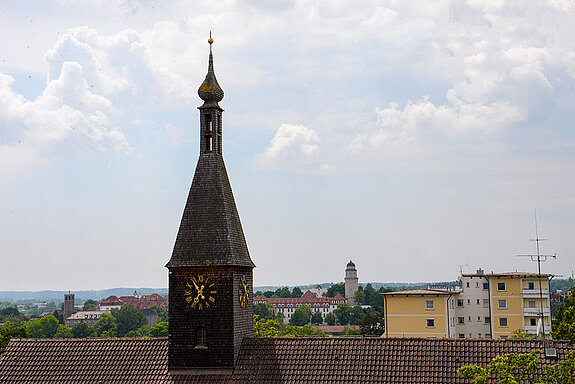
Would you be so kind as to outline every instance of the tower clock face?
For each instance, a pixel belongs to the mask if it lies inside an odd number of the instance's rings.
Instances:
[[[209,278],[203,275],[197,275],[199,276],[193,277],[186,282],[186,288],[184,292],[185,300],[191,308],[199,310],[208,309],[214,304],[216,299],[215,296],[217,292],[215,288],[215,283],[211,282]]]
[[[242,275],[240,279],[239,298],[240,305],[243,309],[247,306],[249,299],[249,285],[248,283],[245,275]]]

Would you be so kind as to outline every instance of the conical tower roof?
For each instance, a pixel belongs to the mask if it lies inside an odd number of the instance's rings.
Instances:
[[[184,211],[171,258],[166,267],[232,266],[255,267],[251,260],[225,166],[221,151],[201,151]],[[208,73],[198,92],[200,96],[205,102],[200,108],[201,114],[220,117],[223,110],[217,104],[223,97],[223,92],[217,83],[213,69],[213,59],[211,51],[211,45],[213,41],[210,36],[210,55]],[[205,130],[205,120],[203,118],[200,129]]]

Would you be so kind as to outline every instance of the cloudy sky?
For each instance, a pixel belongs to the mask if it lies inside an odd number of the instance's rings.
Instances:
[[[536,264],[515,255],[535,252],[534,208],[537,213],[542,253],[558,253],[558,259],[545,262],[542,271],[571,276],[575,249],[575,2],[558,0],[538,1],[385,1],[237,0],[213,1],[94,0],[22,1],[1,3],[0,7],[0,290],[64,289],[74,290],[129,286],[166,287],[167,271],[163,266],[169,259],[198,156],[198,88],[207,70],[209,30],[213,32],[216,77],[224,90],[224,156],[253,261],[256,286],[341,281],[346,263],[351,259],[358,265],[360,281],[436,281],[456,279],[461,265],[465,272],[481,267],[488,271],[536,270]]]

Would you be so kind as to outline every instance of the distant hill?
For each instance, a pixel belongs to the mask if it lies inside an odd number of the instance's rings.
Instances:
[[[112,295],[123,296],[132,295],[136,290],[141,295],[146,295],[154,293],[157,293],[163,296],[168,293],[168,288],[110,288],[112,289],[76,291],[72,291],[71,293],[75,294],[75,298],[81,300],[93,299],[96,300],[101,300]],[[14,302],[28,300],[33,300],[51,302],[63,302],[64,296],[69,291],[42,290],[44,291],[0,291],[0,301],[7,301]]]
[[[77,300],[86,300],[88,299],[101,300],[112,295],[119,296],[124,296],[131,295],[136,291],[142,295],[157,293],[163,296],[169,293],[167,288],[141,288],[116,288],[96,290],[71,291]],[[6,301],[15,302],[28,300],[52,302],[63,302],[64,294],[69,291],[46,290],[41,291],[0,291],[0,301]],[[375,289],[379,289],[381,286],[393,288],[414,287],[426,286],[430,284],[439,284],[435,283],[420,282],[404,283],[389,282],[385,283],[379,282],[369,282]],[[328,288],[339,282],[324,282],[304,285],[295,285],[303,291],[314,288],[319,284],[324,288]],[[286,285],[278,285],[276,286],[258,286],[254,287],[254,291],[274,291]],[[359,285],[364,287],[369,283],[360,283]],[[294,285],[289,285],[288,288],[293,289]]]

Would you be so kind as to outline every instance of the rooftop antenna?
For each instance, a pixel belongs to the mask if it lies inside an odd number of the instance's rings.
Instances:
[[[529,257],[533,261],[537,261],[538,271],[539,290],[540,302],[540,315],[541,327],[543,338],[545,338],[544,312],[543,299],[543,293],[541,279],[542,281],[541,270],[541,262],[547,261],[548,258],[557,258],[557,254],[540,254],[540,247],[539,243],[542,241],[546,241],[547,239],[540,238],[538,232],[538,226],[537,219],[536,208],[534,208],[535,230],[536,237],[530,241],[536,241],[536,254],[528,254],[516,255],[519,257]],[[548,287],[548,292],[550,291],[550,287]]]
[[[459,267],[460,277],[463,273],[463,267],[469,267],[469,265],[467,264],[459,264],[455,265],[455,266]]]

